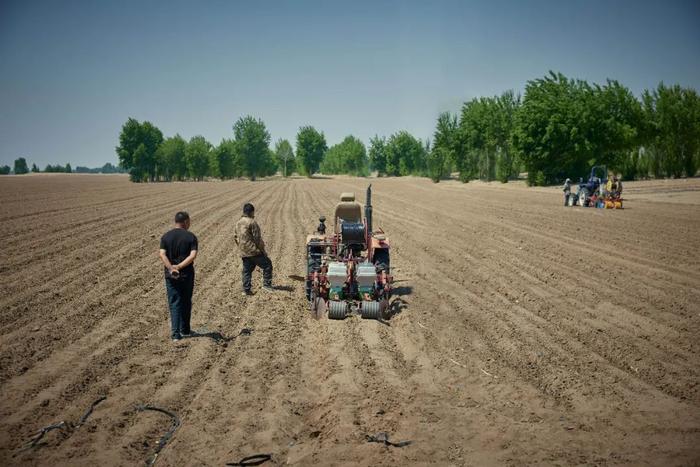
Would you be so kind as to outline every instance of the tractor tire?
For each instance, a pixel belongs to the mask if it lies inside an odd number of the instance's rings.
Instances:
[[[364,319],[381,319],[381,307],[379,302],[375,301],[363,301],[361,304],[361,317]]]
[[[585,189],[580,192],[578,200],[579,200],[579,205],[582,207],[588,207],[589,196],[586,190]]]
[[[388,275],[390,271],[390,253],[388,249],[375,249],[373,259],[377,272],[386,271]]]
[[[319,258],[311,255],[307,255],[307,277],[305,287],[306,294],[307,300],[311,300],[311,296],[312,282],[308,277],[314,272],[320,270],[321,262]]]
[[[328,301],[328,318],[336,320],[344,320],[347,315],[347,303],[342,301]]]

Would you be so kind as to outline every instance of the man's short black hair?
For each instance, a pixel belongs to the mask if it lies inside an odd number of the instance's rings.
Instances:
[[[253,205],[250,203],[246,203],[243,208],[243,213],[247,215],[253,214],[255,209]]]
[[[188,213],[184,211],[181,211],[176,213],[175,218],[175,223],[181,224],[190,219],[190,217]]]

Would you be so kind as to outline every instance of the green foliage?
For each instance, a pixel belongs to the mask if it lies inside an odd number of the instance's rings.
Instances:
[[[398,133],[391,135],[385,147],[386,161],[386,174],[392,176],[423,175],[426,170],[426,152],[421,142],[406,131],[401,131]]]
[[[609,81],[603,86],[589,84],[585,81],[568,79],[560,73],[551,73],[547,77],[528,82],[522,106],[517,115],[513,141],[524,161],[526,170],[535,174],[543,173],[546,183],[553,183],[569,176],[586,176],[592,165],[604,164],[614,169],[622,166],[626,155],[639,144],[642,113],[640,104],[627,88],[614,81]]]
[[[27,163],[25,158],[24,157],[20,157],[14,161],[14,171],[15,175],[27,174],[29,171]]]
[[[499,96],[484,98],[476,98],[464,104],[459,125],[460,134],[457,143],[455,164],[460,172],[460,179],[464,181],[477,177],[483,180],[490,181],[496,178],[505,183],[517,173],[516,152],[513,146],[513,129],[515,125],[515,119],[520,107],[520,97],[515,95],[512,91],[507,91]]]
[[[331,147],[326,153],[320,168],[322,173],[327,174],[347,174],[357,176],[367,176],[369,171],[366,149],[362,141],[351,135],[348,136],[340,143]]]
[[[700,155],[700,98],[694,89],[682,88],[678,85],[668,87],[661,83],[653,92],[645,91],[642,97],[645,127],[644,128],[643,139],[657,160],[653,161],[651,170],[655,176],[665,175],[674,177],[687,176],[695,176],[697,173]]]
[[[370,170],[377,171],[377,175],[381,177],[387,175],[386,168],[387,163],[386,152],[386,138],[375,135],[375,136],[370,139],[370,147],[368,153]]]
[[[40,170],[36,164],[34,162],[32,165],[31,172],[36,173],[40,172]]]
[[[10,174],[11,170],[11,169],[9,166],[5,165],[0,167],[0,175],[6,175]]]
[[[427,162],[429,177],[436,183],[449,174],[449,170],[452,162],[456,162],[456,155],[460,149],[460,140],[458,119],[456,115],[452,115],[448,112],[443,112],[438,117],[436,128],[434,135],[434,141],[432,151],[427,151],[428,157]]]
[[[71,163],[67,163],[65,167],[65,172],[68,173],[72,173],[72,168],[70,164]]]
[[[44,172],[49,173],[64,173],[65,171],[65,167],[58,164],[54,166],[50,164],[49,164],[45,167]]]
[[[243,164],[237,150],[237,146],[235,141],[228,139],[223,139],[219,145],[211,152],[210,171],[212,175],[227,179],[238,177],[243,175],[244,169]]]
[[[286,177],[292,174],[296,166],[296,162],[294,152],[292,146],[288,140],[284,139],[280,139],[275,143],[274,158],[282,174]]]
[[[270,175],[273,165],[269,147],[270,141],[270,135],[265,126],[262,120],[249,116],[245,116],[240,118],[233,126],[237,152],[242,163],[244,174],[250,177],[251,180],[255,180],[257,176],[262,175]]]
[[[136,182],[151,181],[155,181],[157,177],[157,164],[156,151],[163,140],[163,136],[160,130],[148,121],[141,123],[130,117],[122,128],[119,138],[119,145],[116,150],[121,166],[129,171],[132,181]]]
[[[325,153],[328,149],[324,134],[317,131],[313,126],[304,126],[299,129],[296,143],[297,165],[300,173],[310,176],[317,172],[323,159]]]
[[[210,152],[212,149],[212,145],[202,136],[194,136],[189,141],[185,149],[185,159],[189,174],[189,176],[195,180],[201,181],[208,175],[209,167]],[[144,146],[141,146],[136,150],[138,151]]]
[[[77,166],[74,173],[101,173],[105,174],[122,173],[125,171],[119,168],[108,162],[101,167],[97,168],[90,168],[82,166]]]
[[[185,156],[185,151],[188,143],[177,133],[175,136],[167,138],[159,145],[156,151],[156,162],[158,178],[161,178],[166,181],[178,180],[182,180],[187,176],[188,172],[187,164]]]

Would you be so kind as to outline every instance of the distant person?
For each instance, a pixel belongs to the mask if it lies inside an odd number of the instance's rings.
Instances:
[[[243,206],[243,215],[238,221],[235,226],[234,239],[239,248],[243,266],[242,275],[243,295],[252,295],[251,286],[252,274],[256,267],[261,267],[263,274],[263,290],[268,291],[273,291],[272,282],[273,267],[271,261],[267,255],[264,242],[262,238],[260,227],[254,219],[255,215],[255,209],[252,204],[248,203]]]
[[[564,197],[564,206],[567,206],[569,203],[569,199],[571,195],[571,182],[570,178],[567,178],[565,182],[563,187]]]
[[[159,255],[165,267],[165,284],[170,312],[171,328],[171,339],[177,343],[184,337],[189,337],[192,333],[190,325],[193,292],[195,277],[194,261],[197,255],[198,245],[197,237],[189,231],[190,223],[190,218],[187,212],[178,212],[175,216],[175,227],[161,237]]]
[[[623,186],[621,178],[615,177],[616,183],[617,183],[617,187],[615,195],[617,197],[621,197]]]

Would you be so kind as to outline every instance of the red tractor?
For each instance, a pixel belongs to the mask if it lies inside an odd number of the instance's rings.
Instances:
[[[321,216],[317,232],[307,237],[307,262],[306,293],[312,312],[317,319],[327,313],[330,319],[343,319],[352,314],[359,314],[362,318],[373,319],[381,319],[387,317],[392,288],[392,277],[390,273],[390,246],[382,229],[372,230],[371,184],[367,189],[367,194],[363,220],[361,204],[355,201],[354,193],[343,193],[334,213],[333,233],[326,234],[325,216]]]

